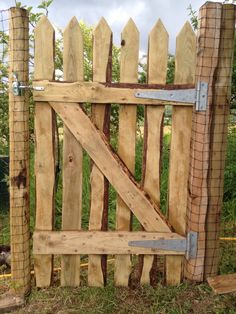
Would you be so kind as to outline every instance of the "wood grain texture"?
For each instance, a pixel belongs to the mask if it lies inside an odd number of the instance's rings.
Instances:
[[[114,84],[105,84],[94,82],[82,82],[68,83],[64,82],[34,81],[32,86],[40,86],[44,88],[44,91],[33,91],[34,99],[38,101],[42,101],[65,102],[71,103],[78,102],[89,102],[98,104],[113,103],[126,104],[125,107],[134,107],[133,103],[144,105],[154,105],[161,106],[165,105],[182,106],[188,106],[192,107],[194,105],[191,103],[182,102],[172,101],[174,100],[168,101],[155,99],[141,98],[136,97],[135,94],[144,88],[136,86],[136,88],[131,88],[128,83],[128,87],[119,87]],[[160,88],[160,90],[169,89],[168,85],[160,85],[164,88]],[[195,87],[191,85],[187,85],[189,90],[189,87],[193,88]],[[180,87],[185,88],[185,85],[181,85]],[[147,90],[151,91],[154,89],[149,89]],[[117,86],[112,88],[112,85]],[[179,87],[176,89],[180,89]]]
[[[108,201],[108,181],[103,175],[94,163],[92,165],[90,178],[91,192],[90,214],[89,223],[89,230],[103,230],[107,229]],[[105,19],[103,17],[93,31],[93,81],[98,82],[106,82],[108,70],[111,65],[112,32]],[[106,256],[90,255],[88,261],[88,286],[103,286],[106,278]],[[92,107],[92,119],[95,125],[102,131],[109,130],[109,118],[110,104],[98,105],[94,104]]]
[[[9,175],[10,209],[10,231],[11,259],[12,287],[16,293],[23,295],[29,293],[30,289],[30,249],[29,245],[30,231],[30,212],[29,195],[30,193],[29,182],[29,95],[27,92],[20,96],[14,96],[12,92],[13,73],[17,73],[19,81],[28,86],[29,69],[28,71],[29,52],[28,39],[29,27],[28,14],[26,10],[19,8],[11,8],[9,11],[9,48],[8,52],[9,56],[9,135],[9,156],[10,160]],[[13,306],[16,301],[12,303],[12,298],[7,298],[0,301],[0,308]]]
[[[0,313],[9,313],[13,311],[17,311],[19,309],[24,307],[26,303],[25,298],[25,297],[19,294],[18,295],[14,294],[13,293],[8,291],[0,296]],[[16,9],[15,7],[14,9]]]
[[[54,143],[55,125],[55,114],[51,107],[46,103],[35,102],[35,132],[36,138],[35,161],[36,191],[36,213],[35,230],[53,230],[54,210],[55,175],[55,147]],[[34,73],[35,79],[54,79],[54,30],[47,18],[44,15],[40,20],[35,29],[35,71]],[[37,287],[45,287],[50,286],[53,268],[53,255],[48,255],[44,256],[38,255],[34,255],[34,264]]]
[[[233,274],[221,275],[213,277],[209,277],[207,280],[209,284],[213,290],[215,294],[220,294],[236,292],[236,273]]]
[[[169,221],[173,226],[176,232],[185,236],[186,226],[187,196],[188,188],[188,181],[190,154],[190,145],[192,125],[192,108],[183,107],[179,108],[173,107],[172,116],[172,128],[170,153],[169,176],[168,214]],[[196,52],[196,36],[189,22],[186,22],[178,35],[176,39],[175,74],[175,83],[179,84],[184,83],[194,84],[195,80]],[[180,283],[182,279],[183,269],[183,257],[176,257],[170,256],[166,258],[166,282],[170,285],[176,285]]]
[[[147,231],[158,230],[163,230],[163,232],[169,232],[170,228],[168,224],[158,208],[141,189],[135,182],[132,176],[120,159],[113,151],[106,138],[102,132],[96,128],[89,118],[77,104],[72,105],[68,104],[60,104],[60,106],[51,102],[50,104],[83,147],[95,163],[99,169],[114,187],[119,195],[136,216]]]
[[[169,251],[139,247],[129,246],[128,241],[144,240],[176,240],[174,239],[180,240],[185,239],[177,234],[169,232],[160,233],[156,232],[154,233],[146,232],[104,231],[50,231],[36,231],[34,234],[34,252],[42,254],[96,254],[132,254],[170,254],[183,255],[185,252]]]
[[[118,155],[125,164],[132,174],[134,174],[135,166],[135,155],[136,133],[136,105],[121,105],[119,109],[119,123],[118,146]],[[123,82],[132,83],[137,82],[138,78],[139,41],[139,32],[135,24],[132,19],[130,19],[123,30],[121,36],[120,77],[120,81]],[[114,277],[115,285],[120,286],[128,286],[131,270],[131,256],[126,256],[124,255],[115,257],[115,264]],[[116,229],[120,231],[130,230],[131,226],[131,211],[119,196],[117,197],[116,216]]]
[[[208,179],[210,154],[211,128],[213,110],[214,88],[214,83],[216,71],[219,60],[219,50],[221,27],[222,4],[218,3],[208,2],[201,7],[199,14],[200,27],[198,32],[197,41],[196,76],[196,82],[201,80],[208,83],[208,90],[207,109],[204,113],[193,110],[193,120],[191,144],[189,180],[188,189],[187,231],[193,231],[198,232],[198,248],[196,257],[186,261],[185,270],[185,275],[188,279],[196,281],[202,281],[204,276],[204,270],[206,243],[206,219],[209,200]]]
[[[163,126],[164,106],[160,106],[156,107],[152,106],[145,106],[144,146],[143,169],[143,185],[144,189],[158,206],[160,206],[160,174],[162,142]],[[168,44],[169,36],[161,20],[158,20],[149,34],[148,57],[148,83],[153,84],[166,84],[168,49]],[[153,265],[154,260],[154,256],[144,256],[141,278],[141,284],[146,284],[150,283],[150,277],[152,268],[153,266],[152,283],[156,280],[156,275],[153,270],[156,269],[156,261]],[[161,231],[160,229],[155,231]]]
[[[212,123],[211,136],[210,169],[208,178],[209,194],[209,204],[207,213],[206,232],[206,245],[205,266],[204,275],[205,279],[210,276],[214,276],[218,274],[220,255],[220,242],[219,244],[221,212],[223,203],[225,158],[227,147],[228,121],[229,115],[231,88],[232,64],[234,51],[235,21],[235,5],[231,4],[225,4],[222,9],[221,35],[219,53],[219,59],[216,73],[216,77],[214,89],[214,115]]]
[[[67,127],[64,125],[63,140],[63,192],[62,215],[62,230],[81,230],[82,199],[82,193],[83,151],[81,146]],[[65,29],[63,38],[64,42],[63,59],[63,66],[64,80],[73,82],[78,80],[83,81],[84,74],[83,65],[83,39],[81,30],[77,20],[74,16]],[[61,258],[61,286],[80,286],[80,256],[69,256],[63,255]]]

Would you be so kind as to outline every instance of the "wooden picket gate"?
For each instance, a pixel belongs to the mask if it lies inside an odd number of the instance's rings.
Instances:
[[[175,85],[166,85],[166,79],[168,52],[168,34],[160,19],[155,25],[149,35],[148,56],[148,84],[138,85],[139,33],[131,18],[122,32],[120,63],[120,83],[111,83],[111,62],[112,32],[103,17],[93,32],[93,82],[84,82],[83,63],[83,40],[81,30],[76,18],[72,19],[64,32],[64,51],[63,56],[64,82],[54,81],[54,29],[46,17],[42,17],[35,30],[35,67],[34,84],[36,147],[35,163],[36,185],[36,222],[33,242],[34,246],[34,263],[37,287],[43,287],[51,285],[53,266],[53,255],[61,255],[61,285],[66,286],[80,286],[80,255],[88,255],[88,286],[103,286],[106,279],[106,255],[115,255],[114,273],[115,285],[128,286],[132,267],[131,255],[144,255],[138,280],[143,284],[152,282],[157,255],[167,255],[165,262],[165,275],[167,284],[178,284],[183,278],[184,255],[188,254],[189,236],[192,231],[196,232],[197,221],[186,230],[186,217],[188,198],[188,180],[194,186],[196,176],[191,177],[189,166],[193,168],[196,161],[192,149],[199,150],[201,140],[198,131],[202,126],[196,123],[196,117],[204,117],[209,122],[208,113],[193,110],[193,104],[186,101],[153,99],[136,97],[138,93],[161,90],[165,93],[169,90],[190,93],[201,80],[208,84],[207,111],[212,107],[212,94],[210,90],[215,88],[213,80],[218,63],[209,62],[209,54],[217,53],[215,60],[220,61],[219,38],[211,36],[212,44],[202,52],[203,43],[199,40],[196,47],[196,36],[188,22],[183,27],[176,40]],[[55,136],[56,114],[61,118],[64,124],[63,155],[63,190],[62,231],[54,231],[55,169]],[[160,209],[160,183],[163,125],[165,105],[172,105],[172,129],[170,151],[168,203],[168,217],[164,217]],[[145,106],[143,176],[141,185],[134,181],[137,103]],[[93,162],[90,175],[91,191],[89,230],[84,232],[81,228],[82,202],[83,149],[87,152]],[[201,38],[208,38],[212,24],[220,29],[222,24],[215,25],[215,14],[221,5],[208,3],[201,10],[201,21],[200,30]],[[111,103],[120,104],[119,119],[118,152],[114,152],[109,143],[109,120]],[[116,231],[108,231],[108,192],[109,183],[117,190],[116,220]],[[196,254],[188,258],[198,260],[202,247],[202,236],[197,233],[196,241],[189,244],[198,247]],[[131,211],[136,216],[143,228],[138,231],[131,231]],[[83,103],[92,103],[91,120],[82,109]],[[193,112],[195,119],[195,144],[190,148]],[[155,240],[159,247],[145,245],[145,240]],[[205,168],[200,166],[197,175],[204,178]],[[186,266],[186,274],[191,273],[192,263]],[[225,5],[225,12],[232,11],[232,6]],[[209,29],[203,28],[207,21]],[[207,127],[204,136],[209,136]],[[144,241],[138,246],[137,241]],[[201,189],[206,188],[202,182]],[[196,62],[196,48],[198,52]]]

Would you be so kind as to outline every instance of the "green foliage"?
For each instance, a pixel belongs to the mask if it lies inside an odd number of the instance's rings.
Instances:
[[[230,108],[232,109],[236,109],[236,36],[235,34],[234,47],[234,53],[233,60],[232,77],[231,94],[231,101]]]
[[[198,22],[197,11],[195,10],[193,10],[191,3],[187,9],[189,11],[190,21],[192,26],[194,30],[197,30],[198,26]]]
[[[231,125],[228,130],[228,138],[226,158],[224,176],[224,198],[223,213],[222,217],[224,221],[236,221],[236,210],[235,212],[236,204],[236,164],[235,160],[236,142],[236,130],[234,125]]]
[[[7,80],[8,76],[7,55],[7,50],[9,37],[7,33],[6,34],[3,30],[1,31],[0,32],[0,44],[1,50],[0,71],[0,122],[1,120],[0,129],[0,142],[1,146],[5,144],[6,145],[8,141],[8,135],[9,131],[8,122],[8,93],[7,95],[8,87]]]
[[[84,43],[84,77],[86,81],[91,81],[92,79],[92,32],[93,30],[91,26],[87,26],[83,21],[80,21],[79,23],[82,31]]]
[[[173,55],[169,54],[168,57],[167,75],[167,83],[169,84],[174,83],[174,79],[175,65],[175,57]]]

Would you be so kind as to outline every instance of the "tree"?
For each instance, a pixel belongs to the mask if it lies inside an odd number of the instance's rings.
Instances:
[[[0,137],[3,145],[8,146],[9,129],[8,124],[8,84],[7,80],[8,76],[7,51],[9,39],[7,33],[3,29],[0,33],[0,45],[4,48],[3,51],[0,62],[0,117],[1,121],[0,130]],[[47,1],[42,1],[37,7],[40,11],[35,14],[33,6],[27,6],[15,0],[16,7],[21,7],[27,9],[29,13],[30,33],[29,37],[30,45],[30,63],[31,67],[30,80],[31,81],[33,77],[34,59],[33,51],[34,43],[34,29],[42,15],[48,15],[50,6],[54,0]],[[84,22],[80,21],[79,23],[83,34],[84,44],[84,79],[87,81],[92,80],[92,32],[93,30],[91,26],[87,26]],[[58,70],[63,71],[63,32],[58,27],[56,32],[57,36],[55,43],[55,69]],[[119,59],[120,49],[113,45],[112,54],[112,67],[113,65],[112,79],[115,83],[119,81]],[[33,134],[34,130],[34,103],[32,95],[30,97],[30,133]],[[117,123],[117,117],[118,115],[117,110],[113,108],[114,123]]]

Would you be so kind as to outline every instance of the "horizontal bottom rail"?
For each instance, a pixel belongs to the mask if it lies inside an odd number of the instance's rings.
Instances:
[[[180,250],[170,249],[130,246],[133,241],[155,241],[166,242],[186,241],[186,238],[171,232],[162,233],[154,232],[124,232],[112,231],[108,232],[98,231],[35,231],[33,237],[33,250],[34,254],[57,254],[61,255],[72,254],[107,254],[111,255],[128,254],[136,254],[134,255],[145,254],[172,255],[185,255],[185,249]]]

